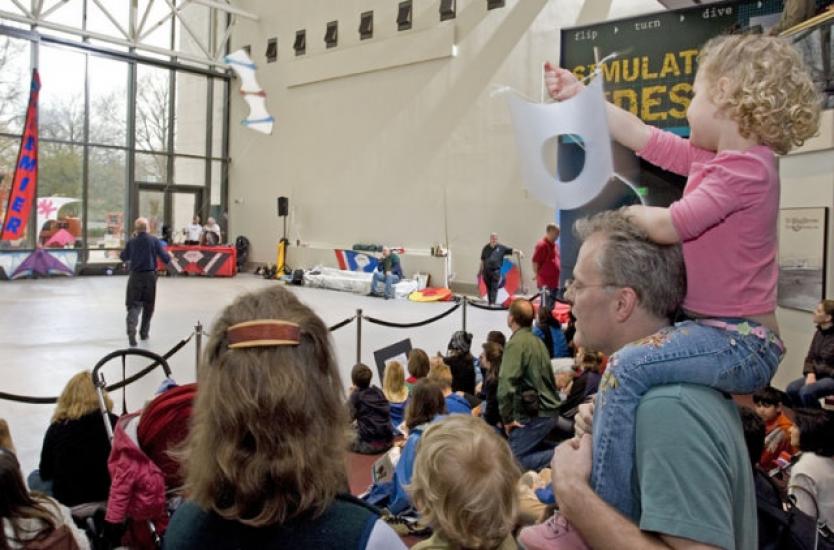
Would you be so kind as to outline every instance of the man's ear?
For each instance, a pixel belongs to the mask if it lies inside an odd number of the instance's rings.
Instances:
[[[634,312],[638,304],[639,299],[634,289],[627,287],[623,287],[616,290],[615,313],[615,320],[618,322],[623,322],[629,319]]]

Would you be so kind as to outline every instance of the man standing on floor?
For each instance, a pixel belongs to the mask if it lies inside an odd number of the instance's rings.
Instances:
[[[480,270],[480,274],[483,278],[487,290],[489,306],[495,304],[501,276],[501,268],[504,256],[510,255],[514,252],[513,248],[507,247],[498,243],[498,238],[496,233],[491,233],[489,243],[482,248]]]
[[[129,343],[131,347],[137,346],[136,333],[140,312],[142,319],[139,335],[142,340],[146,340],[149,336],[150,321],[154,311],[156,288],[156,275],[157,257],[167,264],[171,261],[171,257],[158,239],[148,233],[148,222],[146,218],[140,217],[135,222],[134,228],[135,232],[120,255],[121,260],[128,263],[130,273],[126,293],[126,301],[127,315],[126,320]]]
[[[512,332],[504,352],[499,375],[497,395],[500,415],[508,436],[510,448],[516,458],[525,470],[539,470],[548,464],[553,455],[554,447],[546,442],[547,437],[553,429],[560,402],[548,351],[542,341],[531,332],[534,313],[532,304],[528,300],[518,299],[511,304],[508,315],[507,323]]]
[[[546,234],[535,246],[532,262],[534,277],[538,289],[543,293],[541,302],[547,310],[551,310],[559,289],[560,273],[560,254],[559,247],[556,242],[560,233],[559,227],[553,223],[546,225]]]

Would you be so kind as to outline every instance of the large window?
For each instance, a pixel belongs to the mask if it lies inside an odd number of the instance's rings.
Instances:
[[[193,215],[214,216],[225,228],[227,159],[225,150],[228,77],[222,70],[181,64],[175,58],[140,54],[90,39],[68,44],[69,35],[44,29],[42,36],[12,27],[4,20],[0,29],[0,222],[4,217],[26,111],[33,60],[37,60],[42,85],[39,106],[40,149],[37,199],[26,234],[20,241],[0,243],[0,249],[32,249],[35,245],[79,249],[81,263],[115,261],[131,229],[133,216],[146,215],[152,220],[152,231],[161,235],[163,225],[169,225],[176,236]],[[161,48],[176,45],[186,51],[200,49],[191,34],[205,40],[212,21],[201,8],[191,8],[187,33],[179,19],[165,17],[166,10],[144,0],[139,1],[140,13],[147,13],[148,40]],[[46,19],[65,26],[85,25],[91,32],[111,34],[127,27],[128,9],[111,9],[108,17],[90,0],[70,0]]]

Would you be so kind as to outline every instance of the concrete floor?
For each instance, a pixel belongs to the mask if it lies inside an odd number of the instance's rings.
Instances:
[[[0,363],[0,392],[36,396],[56,396],[71,376],[81,370],[90,369],[106,354],[127,345],[124,324],[124,305],[125,277],[78,277],[0,282],[0,347],[3,359]],[[192,333],[198,320],[209,332],[213,318],[239,294],[282,283],[267,281],[250,274],[242,274],[230,279],[213,279],[192,277],[160,278],[158,285],[156,311],[149,340],[139,345],[161,354]],[[386,300],[333,291],[290,286],[302,300],[313,308],[329,326],[355,314],[357,308],[362,308],[365,315],[394,322],[415,322],[435,316],[452,306],[448,303],[416,303],[405,300]],[[409,337],[413,346],[423,348],[430,354],[445,350],[451,333],[461,328],[463,313],[459,310],[432,325],[409,329],[390,328],[362,322],[362,361],[374,368],[373,351]],[[43,436],[55,406],[23,404],[0,400],[0,418],[8,419],[24,472],[37,466]],[[467,329],[474,334],[473,353],[477,355],[488,331],[498,329],[509,335],[505,313],[468,307]],[[350,386],[349,373],[356,357],[356,324],[352,323],[332,334],[341,373],[346,386]],[[192,382],[195,376],[195,344],[193,339],[170,360],[175,379],[181,383]],[[129,386],[127,393],[128,410],[133,411],[152,395],[162,378],[160,370]],[[116,361],[104,368],[106,382],[113,383],[121,378],[120,362]],[[128,362],[128,375],[147,364],[147,360],[137,358]],[[118,390],[112,397],[120,413],[122,394]]]

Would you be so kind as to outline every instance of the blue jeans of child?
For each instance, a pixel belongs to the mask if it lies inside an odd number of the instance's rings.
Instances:
[[[824,378],[818,379],[816,383],[810,384],[805,384],[805,377],[792,381],[785,390],[793,407],[812,408],[820,408],[820,399],[834,394],[834,378]]]
[[[30,491],[34,491],[42,493],[48,496],[52,496],[53,480],[46,481],[41,478],[39,469],[36,469],[31,472],[27,478],[27,483],[29,487]]]
[[[704,385],[729,393],[751,393],[769,384],[784,353],[784,348],[777,336],[763,326],[741,319],[701,319],[682,322],[622,348],[613,355],[603,376],[596,399],[593,427],[593,459],[591,485],[600,497],[628,517],[639,521],[639,512],[632,486],[634,470],[636,427],[636,411],[642,397],[653,387],[681,383]]]
[[[393,285],[397,284],[400,280],[398,276],[390,273],[387,275],[377,270],[373,275],[370,292],[377,295],[378,291],[376,290],[378,283],[384,283],[384,296],[387,298],[395,298],[395,295]]]

